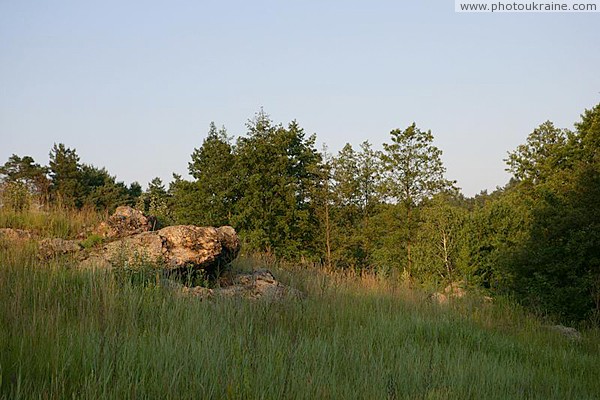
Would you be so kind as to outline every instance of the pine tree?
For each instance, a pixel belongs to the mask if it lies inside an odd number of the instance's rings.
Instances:
[[[179,187],[175,186],[174,190],[179,190],[179,194],[194,192],[193,198],[195,213],[189,214],[190,222],[196,224],[222,226],[230,224],[231,214],[236,200],[234,168],[235,162],[232,145],[224,127],[218,130],[215,124],[211,122],[208,134],[201,147],[194,150],[191,156],[192,160],[189,164],[189,172],[195,179],[194,185],[189,185],[179,182]]]
[[[61,143],[54,145],[50,152],[50,170],[51,184],[50,189],[52,198],[57,201],[67,206],[83,207],[84,199],[82,196],[83,187],[81,181],[81,166],[79,157],[74,149],[70,149]]]
[[[239,139],[236,148],[236,162],[235,169],[239,199],[236,204],[235,225],[243,234],[250,248],[288,258],[314,255],[318,230],[315,202],[312,197],[319,178],[318,169],[321,161],[319,153],[314,148],[314,136],[306,137],[302,129],[294,120],[286,127],[274,125],[269,116],[261,110],[247,125],[248,135]]]

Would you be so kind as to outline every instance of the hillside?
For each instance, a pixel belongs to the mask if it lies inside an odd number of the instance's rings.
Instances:
[[[306,295],[277,301],[217,298],[203,301],[198,298],[179,295],[143,268],[125,267],[108,272],[76,269],[76,260],[66,257],[48,261],[38,260],[35,241],[22,240],[18,242],[3,240],[0,244],[0,399],[49,398],[347,398],[418,398],[435,399],[458,398],[597,398],[600,390],[596,367],[600,361],[600,340],[597,330],[584,331],[581,340],[572,340],[548,328],[545,322],[530,316],[509,301],[498,296],[490,303],[474,292],[443,306],[432,301],[424,290],[407,288],[398,280],[382,279],[370,274],[355,275],[320,268],[279,263],[269,258],[240,257],[232,265],[233,270],[270,269],[277,278]]]

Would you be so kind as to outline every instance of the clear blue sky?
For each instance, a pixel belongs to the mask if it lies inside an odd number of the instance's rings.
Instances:
[[[224,125],[232,136],[244,135],[246,122],[262,106],[277,123],[296,119],[308,133],[317,133],[319,148],[324,141],[334,153],[347,142],[357,145],[367,139],[377,147],[389,139],[389,131],[416,122],[421,129],[431,129],[443,153],[449,179],[456,179],[467,196],[508,182],[503,159],[539,124],[549,118],[561,127],[571,127],[582,111],[600,102],[600,14],[455,14],[453,0],[376,1],[110,1],[55,1],[1,0],[0,5],[0,164],[13,153],[33,156],[36,161],[47,165],[49,150],[55,141],[76,148],[83,162],[105,167],[121,181],[146,183],[156,175],[169,182],[173,171],[185,175],[192,148],[200,146],[211,121]]]

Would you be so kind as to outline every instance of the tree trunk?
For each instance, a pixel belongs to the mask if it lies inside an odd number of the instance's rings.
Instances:
[[[330,242],[331,233],[329,213],[329,203],[327,199],[326,198],[325,205],[325,220],[326,228],[325,226],[326,232],[326,243],[327,261],[327,265],[330,270],[332,268],[331,257],[331,240]]]

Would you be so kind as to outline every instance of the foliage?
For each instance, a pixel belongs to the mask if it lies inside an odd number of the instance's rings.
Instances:
[[[195,149],[191,156],[192,160],[189,165],[189,172],[196,180],[198,191],[197,199],[203,202],[195,207],[202,210],[203,218],[202,224],[219,226],[229,224],[231,212],[236,199],[235,192],[235,178],[233,146],[230,144],[230,140],[224,127],[218,131],[215,124],[211,123],[208,135],[200,149]]]
[[[57,144],[55,143],[50,152],[50,161],[49,165],[50,169],[51,185],[51,193],[54,200],[67,206],[79,208],[83,206],[83,200],[81,197],[82,188],[81,175],[81,166],[79,157],[76,153],[76,150],[66,147],[63,143]]]
[[[382,201],[379,190],[381,182],[381,168],[379,152],[373,150],[370,142],[366,141],[361,144],[359,151],[355,151],[350,144],[346,144],[344,147],[332,161],[332,198],[333,260],[339,266],[344,268],[363,269],[372,267],[372,245],[373,226],[370,221],[376,213],[377,208]]]
[[[461,253],[464,240],[466,221],[468,215],[466,209],[455,203],[452,198],[446,195],[437,195],[421,209],[421,218],[422,222],[419,229],[415,249],[415,274],[422,280],[441,282],[446,284],[464,279],[468,276],[467,268],[461,264]]]
[[[409,207],[414,207],[424,200],[436,194],[452,188],[453,182],[446,179],[444,175],[446,170],[441,160],[442,151],[433,145],[433,136],[431,131],[421,131],[414,122],[404,130],[396,129],[390,132],[392,143],[383,145],[384,149],[382,157],[385,170],[385,194],[394,201],[406,203]]]
[[[84,240],[80,242],[81,246],[84,248],[88,249],[92,248],[97,247],[103,243],[104,239],[100,235],[96,234],[91,234]]]
[[[514,276],[514,288],[520,299],[532,308],[557,315],[566,321],[590,319],[597,322],[600,314],[600,295],[598,282],[600,282],[600,160],[599,152],[600,133],[600,105],[585,112],[580,122],[576,124],[576,131],[559,144],[544,145],[542,151],[547,154],[547,159],[556,159],[568,153],[568,161],[554,166],[553,170],[543,170],[529,187],[525,179],[522,184],[534,200],[532,205],[533,215],[529,239],[516,249],[507,262]]]
[[[44,204],[48,202],[49,181],[46,175],[49,171],[47,167],[43,167],[36,163],[32,157],[28,156],[20,157],[13,154],[4,165],[0,167],[0,181],[8,185],[15,185],[18,187],[25,188],[39,203]]]
[[[241,194],[236,203],[233,224],[240,231],[251,250],[262,251],[286,258],[307,257],[314,253],[315,238],[318,234],[317,217],[312,196],[315,192],[314,188],[319,185],[321,157],[314,147],[315,137],[306,137],[302,128],[293,120],[287,127],[275,125],[262,110],[254,119],[248,122],[248,136],[239,138],[236,148],[236,158],[235,169],[237,176],[236,190]]]
[[[170,225],[173,223],[172,210],[171,212],[170,203],[171,196],[167,191],[162,181],[159,177],[155,177],[148,185],[148,189],[143,194],[139,196],[136,202],[136,208],[137,208],[146,214],[156,217],[158,228]]]
[[[21,182],[15,181],[2,184],[0,188],[0,202],[4,208],[14,211],[25,211],[29,209],[31,202],[31,195],[25,184]]]
[[[413,277],[411,247],[415,240],[419,222],[414,217],[413,210],[425,200],[438,193],[451,190],[454,183],[446,179],[444,175],[446,171],[441,159],[442,151],[433,145],[433,136],[431,131],[421,131],[414,122],[404,130],[396,129],[390,132],[392,143],[383,143],[384,150],[382,157],[385,172],[383,189],[386,196],[393,203],[399,203],[403,205],[406,212],[404,224],[405,234],[406,257],[405,272],[408,277]]]
[[[208,135],[200,148],[195,148],[192,154],[188,169],[190,174],[196,181],[191,182],[183,180],[177,175],[170,187],[170,192],[173,196],[173,209],[174,219],[179,223],[213,226],[231,225],[231,215],[236,199],[236,192],[234,171],[235,157],[230,140],[224,127],[219,131],[213,121],[209,129]]]
[[[509,153],[509,157],[505,160],[508,165],[508,171],[512,173],[515,179],[522,181],[529,181],[535,184],[542,182],[554,174],[555,170],[567,167],[571,160],[570,154],[567,142],[572,135],[570,131],[556,128],[551,121],[546,121],[537,128],[528,136],[525,144],[519,145],[515,151]]]

